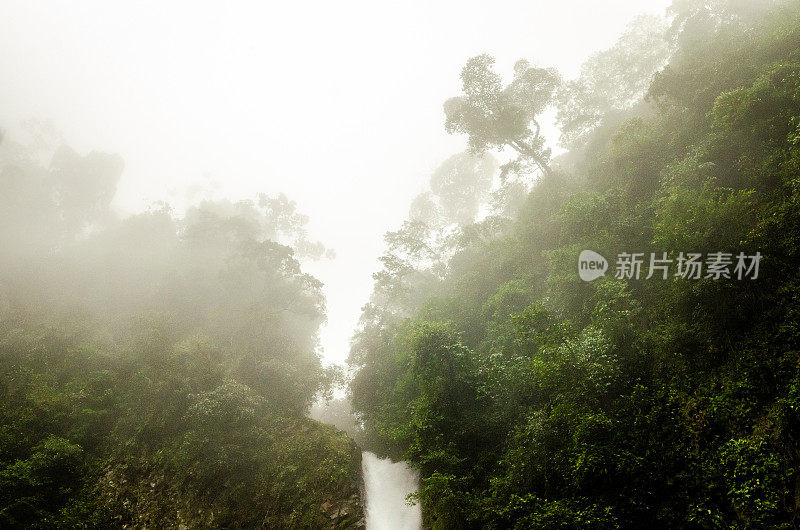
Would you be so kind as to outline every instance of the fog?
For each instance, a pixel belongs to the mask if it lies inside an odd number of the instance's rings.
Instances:
[[[669,0],[529,2],[499,2],[489,7],[481,2],[326,3],[184,2],[10,1],[0,5],[0,78],[4,79],[0,108],[0,125],[9,138],[22,137],[21,122],[33,118],[50,121],[66,142],[83,155],[94,150],[121,155],[125,165],[111,207],[122,216],[140,212],[156,201],[165,201],[179,213],[204,198],[252,199],[259,193],[285,193],[309,219],[308,232],[335,252],[337,258],[304,265],[325,284],[328,323],[322,330],[323,357],[327,363],[343,363],[362,306],[368,299],[386,231],[397,228],[405,217],[412,198],[425,189],[431,173],[449,156],[465,148],[464,137],[443,132],[442,101],[459,90],[459,71],[467,58],[483,52],[495,56],[499,71],[509,75],[515,61],[523,57],[541,66],[556,66],[565,77],[574,76],[589,53],[608,47],[637,13],[663,14]],[[549,128],[550,142],[555,145],[556,132]]]
[[[0,12],[0,528],[341,528],[356,529],[599,528],[792,528],[800,516],[800,58],[800,0],[670,0],[330,3],[37,1],[5,0]]]

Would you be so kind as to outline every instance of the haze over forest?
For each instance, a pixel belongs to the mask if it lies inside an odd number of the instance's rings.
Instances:
[[[800,512],[800,0],[678,0],[567,2],[321,3],[274,6],[249,3],[4,2],[0,9],[0,452],[0,528],[796,528]]]
[[[111,208],[123,215],[140,212],[154,202],[165,201],[178,211],[205,198],[252,199],[257,193],[285,193],[309,218],[309,232],[335,251],[338,259],[306,265],[327,286],[328,322],[322,333],[325,360],[344,363],[362,305],[369,295],[383,245],[383,233],[398,226],[414,196],[425,189],[431,173],[449,156],[467,147],[463,137],[446,135],[441,126],[441,100],[459,89],[459,71],[467,57],[491,52],[507,74],[517,59],[527,57],[573,76],[590,53],[607,47],[638,13],[664,14],[670,0],[617,0],[600,3],[574,0],[542,5],[532,2],[501,2],[491,9],[479,2],[330,3],[269,5],[252,2],[147,2],[63,1],[31,2],[11,0],[0,7],[0,72],[6,81],[0,106],[1,126],[10,136],[23,136],[22,123],[32,118],[49,121],[66,142],[83,154],[95,150],[122,155],[126,163]],[[568,25],[545,24],[544,20],[569,20]],[[552,130],[549,138],[555,147],[558,131]]]

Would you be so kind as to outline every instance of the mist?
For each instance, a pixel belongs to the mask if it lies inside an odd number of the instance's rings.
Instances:
[[[371,291],[371,274],[378,269],[383,233],[395,227],[405,214],[410,200],[426,187],[428,176],[447,158],[465,147],[463,139],[444,134],[441,128],[441,100],[459,88],[458,72],[466,58],[484,52],[496,55],[507,72],[521,56],[575,75],[586,56],[611,44],[634,15],[644,12],[663,14],[669,1],[627,2],[563,2],[556,5],[509,2],[488,10],[479,3],[385,4],[355,2],[337,6],[316,2],[310,12],[305,7],[173,2],[130,5],[117,2],[6,2],[0,10],[0,66],[5,82],[0,107],[3,129],[13,136],[31,117],[50,121],[66,142],[83,155],[94,150],[122,155],[126,165],[111,207],[122,215],[141,212],[155,202],[165,201],[178,212],[203,199],[252,199],[259,193],[284,193],[309,215],[309,233],[336,251],[337,259],[313,264],[309,270],[327,285],[328,323],[322,333],[325,360],[343,363],[361,307]],[[564,26],[533,24],[539,20],[569,20]]]
[[[690,0],[463,3],[320,3],[276,6],[248,3],[11,2],[0,5],[0,441],[0,526],[12,528],[491,528],[790,527],[797,516],[797,359],[799,63],[800,4],[794,0]]]

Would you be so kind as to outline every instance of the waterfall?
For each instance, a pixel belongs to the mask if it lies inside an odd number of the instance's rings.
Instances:
[[[366,493],[366,524],[367,530],[419,530],[421,526],[421,511],[418,505],[410,506],[406,503],[405,496],[417,490],[418,484],[418,474],[403,462],[393,462],[389,459],[380,459],[375,454],[368,452],[363,452],[362,467]]]

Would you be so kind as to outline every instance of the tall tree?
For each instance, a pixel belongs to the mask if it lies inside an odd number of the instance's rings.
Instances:
[[[446,128],[449,133],[463,133],[468,135],[470,148],[477,153],[509,147],[517,152],[517,158],[502,166],[502,177],[510,171],[523,172],[538,169],[545,174],[552,174],[549,164],[551,151],[545,147],[545,139],[541,134],[540,116],[553,102],[555,92],[560,83],[560,76],[554,69],[534,67],[527,60],[520,60],[514,65],[514,80],[504,88],[501,76],[493,71],[494,57],[484,54],[469,59],[462,71],[463,95],[451,98],[445,102]]]

